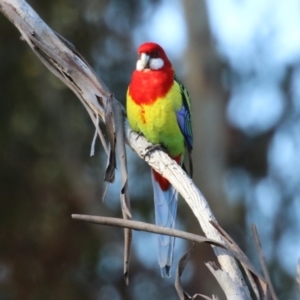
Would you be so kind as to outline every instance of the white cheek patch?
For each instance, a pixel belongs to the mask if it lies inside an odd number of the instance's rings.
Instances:
[[[164,65],[164,61],[160,58],[153,58],[151,59],[150,60],[150,68],[153,70],[157,70],[161,69]]]

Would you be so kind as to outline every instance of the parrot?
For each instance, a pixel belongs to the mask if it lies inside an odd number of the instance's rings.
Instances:
[[[171,63],[164,50],[159,44],[152,42],[146,42],[138,47],[138,59],[127,90],[126,101],[126,108],[128,121],[132,130],[142,135],[150,142],[154,145],[158,145],[165,150],[166,153],[180,165],[183,166],[184,154],[188,152],[190,173],[192,173],[192,166],[191,153],[193,146],[193,139],[191,121],[191,104],[188,92],[182,83],[178,80]],[[156,225],[171,228],[175,228],[175,223],[177,211],[178,194],[170,182],[152,168],[151,175],[153,188]],[[162,277],[170,277],[174,250],[175,238],[164,235],[158,235],[158,259]]]

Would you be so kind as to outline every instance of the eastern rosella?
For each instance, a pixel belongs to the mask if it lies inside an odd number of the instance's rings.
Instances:
[[[188,93],[183,84],[178,81],[171,64],[162,47],[156,43],[148,42],[141,45],[138,49],[138,60],[127,93],[127,112],[129,123],[133,131],[143,134],[152,144],[158,144],[164,148],[170,157],[174,159],[178,164],[182,165],[185,151],[187,149],[190,155],[192,149],[193,143],[191,123],[190,100]],[[156,225],[173,228],[174,229],[177,209],[177,192],[165,178],[152,169],[152,180],[154,192],[155,213]],[[175,238],[163,235],[158,235],[158,258],[161,271],[162,277],[170,277],[172,264]]]

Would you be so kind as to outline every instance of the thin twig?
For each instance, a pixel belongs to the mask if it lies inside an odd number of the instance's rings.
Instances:
[[[97,216],[86,215],[76,214],[72,214],[72,218],[78,220],[84,221],[97,224],[113,226],[124,228],[128,228],[140,231],[144,231],[153,233],[169,235],[172,236],[185,239],[193,242],[202,243],[207,243],[224,248],[224,245],[218,242],[208,238],[198,235],[174,229],[162,227],[156,225],[138,221],[128,220],[117,218]]]
[[[277,296],[276,296],[274,288],[271,281],[270,274],[269,274],[265,258],[263,252],[257,228],[255,224],[252,224],[252,230],[256,246],[260,262],[260,263],[262,267],[264,276],[268,283],[269,288],[271,296],[273,300],[278,300]]]

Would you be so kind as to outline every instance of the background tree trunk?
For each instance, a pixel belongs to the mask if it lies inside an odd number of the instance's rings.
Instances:
[[[193,127],[195,132],[194,143],[194,163],[196,172],[194,178],[196,185],[200,187],[205,196],[209,201],[213,209],[220,218],[224,217],[224,205],[226,206],[223,188],[223,178],[226,164],[227,140],[227,134],[225,116],[226,94],[221,84],[222,64],[219,57],[216,53],[209,30],[205,1],[190,0],[192,1],[181,1],[184,5],[189,37],[188,47],[185,54],[188,71],[185,79],[192,99]]]

